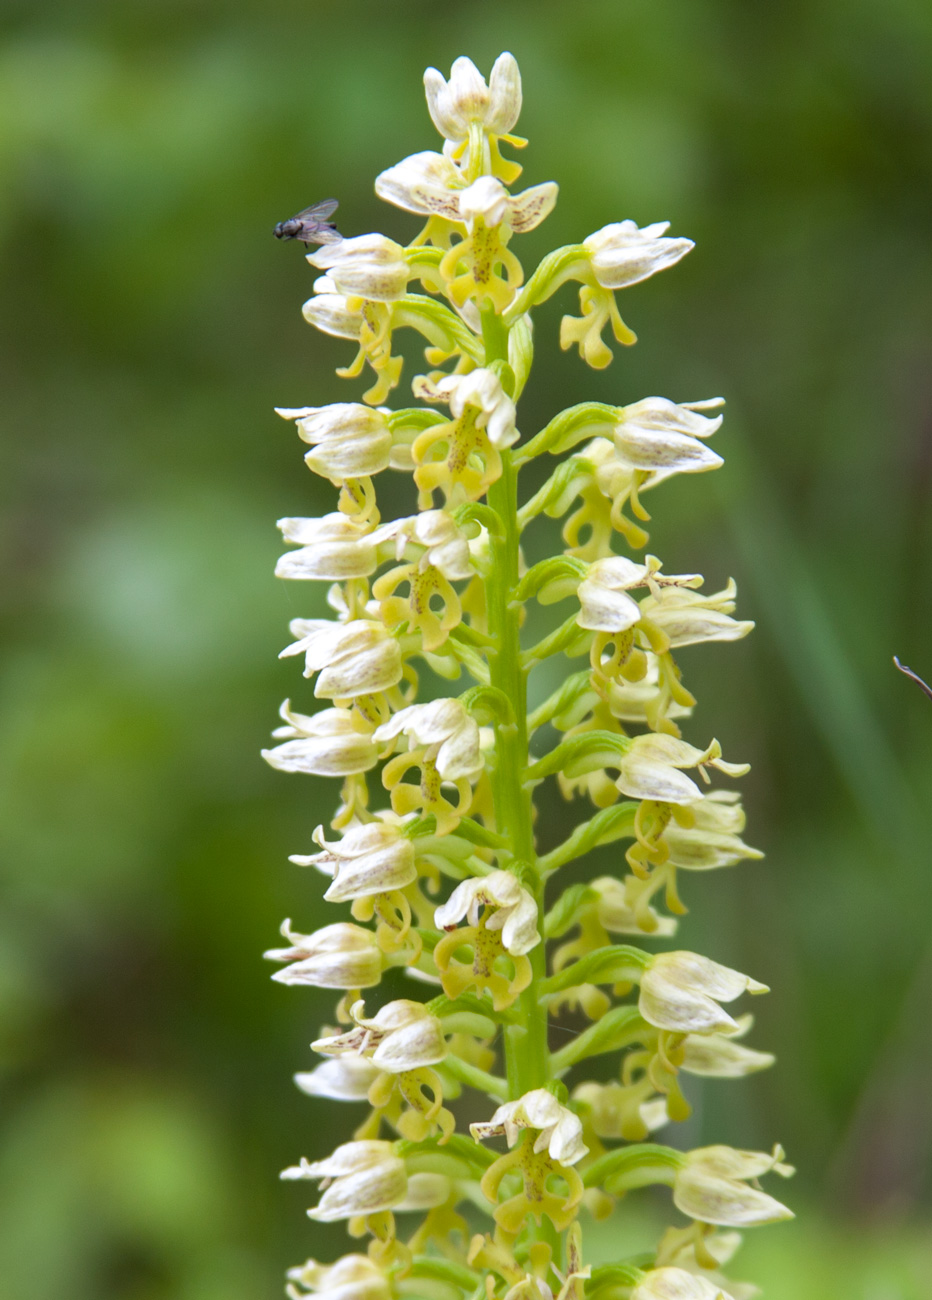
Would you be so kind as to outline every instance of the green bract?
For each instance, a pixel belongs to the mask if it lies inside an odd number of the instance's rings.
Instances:
[[[655,396],[624,406],[584,402],[554,416],[543,430],[522,437],[519,401],[533,370],[532,310],[570,281],[578,286],[580,316],[564,317],[559,341],[599,368],[611,359],[606,327],[623,346],[635,342],[617,309],[615,293],[673,265],[693,247],[660,224],[613,223],[548,256],[526,280],[511,239],[545,220],[558,196],[553,183],[510,193],[521,167],[502,154],[521,109],[521,80],[512,55],[501,55],[487,84],[469,59],[457,59],[449,79],[427,70],[428,106],[447,145],[391,166],[375,183],[383,199],[427,220],[406,248],[374,233],[329,244],[308,260],[323,272],[303,313],[312,324],[357,346],[346,376],[375,375],[361,401],[283,411],[309,445],[307,466],[339,488],[338,509],[321,519],[285,518],[281,578],[326,581],[334,619],[294,619],[286,655],[299,655],[327,707],[308,717],[285,706],[268,762],[282,770],[343,779],[331,840],[320,826],[293,861],[322,873],[321,893],[342,912],[314,935],[283,927],[290,946],[270,951],[280,982],[339,990],[343,994],[313,1046],[324,1061],[296,1078],[303,1091],[363,1107],[354,1140],[288,1169],[284,1177],[322,1181],[312,1218],[345,1221],[368,1249],[324,1266],[312,1260],[290,1272],[289,1295],[339,1291],[341,1300],[395,1300],[428,1285],[446,1300],[581,1300],[585,1293],[639,1300],[729,1295],[718,1226],[742,1227],[790,1214],[755,1183],[760,1174],[792,1172],[774,1155],[712,1147],[689,1153],[645,1139],[688,1116],[680,1071],[728,1080],[770,1065],[772,1057],[734,1042],[749,1026],[722,1006],[765,986],[693,951],[656,952],[636,940],[672,936],[682,912],[676,870],[708,870],[760,856],[741,839],[745,818],[732,791],[706,789],[712,769],[730,779],[744,774],[706,734],[687,744],[679,729],[695,705],[673,653],[698,642],[740,640],[753,625],[734,619],[735,584],[703,596],[701,574],[667,574],[645,547],[643,492],[675,474],[714,470],[722,461],[705,441],[720,427],[719,400],[677,403]],[[582,1245],[585,1215],[610,1213],[619,1196],[659,1182],[693,1225],[666,1233],[655,1253],[590,1272]],[[532,799],[558,791],[581,813],[564,844],[537,844]],[[418,406],[384,407],[404,368],[392,345],[401,327],[423,336],[427,369],[409,384]],[[419,513],[383,521],[372,478],[392,470],[414,476]],[[562,519],[565,550],[525,570],[520,536],[541,514]],[[545,886],[566,864],[614,843],[614,868],[585,884]],[[518,470],[539,457],[564,457],[534,495],[522,497]],[[590,1025],[550,1052],[547,1022],[571,1007]],[[527,606],[560,607],[537,643],[521,636]],[[477,1122],[457,1125],[455,1102],[465,1087],[484,1095]],[[584,1062],[594,1056],[617,1057],[616,1082],[587,1081]],[[448,697],[419,698],[419,664],[450,682]],[[402,997],[381,992],[389,968],[408,971]],[[556,659],[564,674],[547,669],[549,695],[537,689],[536,667]]]

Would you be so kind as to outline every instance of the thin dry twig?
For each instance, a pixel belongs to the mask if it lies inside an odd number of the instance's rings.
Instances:
[[[932,688],[909,667],[900,662],[899,658],[894,655],[893,662],[900,672],[918,684],[927,696],[932,700]]]

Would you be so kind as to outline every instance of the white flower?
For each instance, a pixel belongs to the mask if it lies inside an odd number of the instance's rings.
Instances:
[[[325,874],[334,877],[324,896],[328,901],[341,902],[405,888],[417,878],[414,845],[394,823],[386,821],[375,822],[349,827],[339,841],[326,842],[322,825],[313,832],[313,840],[321,846],[322,852],[308,856],[292,855],[289,860],[300,866],[312,865]]]
[[[795,1217],[790,1210],[772,1197],[757,1188],[748,1186],[746,1180],[755,1179],[771,1170],[785,1177],[792,1175],[792,1167],[782,1163],[782,1149],[776,1146],[772,1154],[738,1150],[718,1144],[686,1153],[684,1166],[676,1175],[673,1186],[673,1202],[683,1213],[696,1220],[722,1226],[743,1227]]]
[[[462,580],[474,577],[475,571],[471,561],[470,539],[464,530],[458,526],[450,513],[442,508],[422,512],[415,516],[400,518],[378,527],[373,535],[381,545],[384,541],[394,541],[396,550],[396,558],[401,561],[409,544],[424,549],[421,553],[428,564],[436,568],[450,581]]]
[[[404,998],[385,1004],[373,1018],[366,1019],[364,1002],[357,1002],[350,1011],[356,1027],[348,1032],[316,1040],[311,1047],[322,1054],[342,1057],[351,1054],[369,1059],[379,1069],[394,1074],[438,1064],[446,1055],[446,1045],[440,1020],[428,1012],[423,1004]]]
[[[312,716],[292,712],[289,701],[284,701],[280,713],[288,725],[275,729],[273,736],[286,741],[270,750],[261,750],[262,756],[273,768],[288,772],[301,772],[313,775],[342,777],[370,770],[378,761],[378,751],[370,735],[358,729],[352,710],[337,708],[325,709]]]
[[[614,877],[600,877],[591,881],[589,887],[596,891],[598,897],[596,912],[599,923],[608,933],[629,934],[644,934],[645,926],[638,923],[638,914],[628,900],[624,882]],[[659,916],[651,907],[647,911],[656,923],[651,933],[653,937],[667,937],[675,933],[677,926],[676,918]]]
[[[706,870],[732,866],[741,860],[759,860],[764,856],[760,851],[744,843],[738,835],[731,832],[708,828],[700,823],[698,814],[694,827],[682,827],[672,820],[664,832],[663,840],[669,850],[669,861],[676,867],[688,870]]]
[[[360,299],[354,296],[352,303],[346,295],[338,293],[331,276],[318,277],[314,284],[315,296],[304,303],[302,309],[303,317],[322,332],[335,337],[359,340],[364,322]]]
[[[379,984],[382,968],[382,955],[373,933],[351,923],[341,922],[326,926],[309,936],[292,931],[290,921],[286,919],[280,930],[292,947],[269,950],[263,954],[266,959],[292,963],[273,975],[272,979],[288,985],[311,985],[318,988],[341,989],[358,989]]]
[[[400,710],[387,722],[378,727],[372,737],[378,743],[388,742],[404,732],[413,746],[427,746],[426,757],[432,761],[443,780],[455,781],[464,777],[473,778],[483,769],[479,728],[462,704],[454,698],[442,698],[426,704],[409,706]]]
[[[453,220],[461,220],[459,209],[459,197],[466,187],[462,172],[448,157],[433,151],[422,151],[405,159],[397,165],[382,172],[376,179],[375,190],[379,197],[404,210],[426,215],[441,215]]]
[[[314,448],[305,455],[305,462],[311,470],[339,486],[347,479],[375,475],[393,464],[393,443],[391,431],[384,411],[355,403],[336,403],[323,407],[275,408],[282,418],[294,420],[300,437]]]
[[[400,245],[380,234],[373,233],[347,239],[322,247],[306,258],[311,264],[326,271],[338,294],[386,302],[396,300],[404,295],[411,272]]]
[[[461,419],[470,407],[475,410],[474,420],[477,427],[484,428],[491,444],[498,449],[511,446],[519,436],[516,426],[516,411],[513,401],[508,397],[494,371],[479,367],[468,374],[446,375],[434,384],[424,376],[417,377],[412,384],[415,395],[424,401],[447,403],[455,419]]]
[[[621,792],[635,799],[648,799],[675,804],[690,804],[702,797],[699,788],[678,769],[686,767],[697,767],[704,776],[707,764],[731,776],[741,776],[749,770],[749,766],[728,763],[723,760],[718,742],[713,740],[705,751],[701,751],[685,742],[666,734],[648,734],[634,737],[630,747],[619,763],[620,773],[616,783]]]
[[[602,287],[614,290],[635,284],[676,263],[694,247],[693,241],[683,238],[664,237],[670,222],[654,223],[640,230],[632,219],[606,226],[586,238],[583,243],[590,256],[590,263],[596,279]]]
[[[565,1166],[571,1166],[588,1153],[588,1148],[583,1141],[581,1121],[571,1110],[561,1105],[548,1090],[541,1088],[527,1093],[518,1100],[506,1103],[499,1107],[488,1122],[470,1124],[470,1131],[475,1140],[481,1141],[494,1136],[505,1135],[509,1147],[513,1147],[522,1129],[539,1129],[533,1148],[536,1154],[547,1150],[552,1159]]]
[[[640,1013],[647,1022],[658,1028],[677,1032],[706,1034],[740,1030],[740,1026],[718,1003],[732,1001],[746,991],[752,994],[769,992],[768,987],[734,970],[695,953],[680,951],[660,953],[654,956],[641,978],[638,1006]]]
[[[579,585],[577,593],[581,608],[576,622],[585,629],[620,633],[635,625],[640,620],[640,606],[626,591],[641,585],[646,581],[647,566],[622,557],[612,556],[589,565],[588,575]]]
[[[710,641],[729,642],[744,638],[756,625],[751,621],[738,621],[729,616],[735,608],[736,585],[732,579],[728,584],[721,592],[705,595],[676,588],[667,588],[653,593],[641,603],[641,614],[662,630],[669,638],[671,649]]]
[[[654,556],[648,556],[643,564],[615,555],[595,561],[589,565],[586,578],[578,585],[577,594],[581,607],[577,622],[583,629],[612,633],[620,633],[635,625],[642,616],[642,606],[627,594],[629,590],[646,585],[696,586],[702,582],[701,574],[664,575],[659,572],[660,563]]]
[[[342,1101],[362,1101],[367,1099],[369,1088],[379,1075],[379,1069],[363,1056],[345,1056],[324,1061],[312,1071],[297,1073],[293,1077],[298,1088],[307,1095]]]
[[[438,929],[453,930],[464,917],[472,927],[479,926],[480,908],[496,909],[485,922],[485,929],[502,932],[502,943],[506,951],[516,956],[523,956],[542,940],[538,930],[538,910],[534,899],[510,871],[497,870],[484,877],[473,878],[463,881],[456,887],[448,900],[435,911],[434,922]]]
[[[285,540],[299,545],[302,549],[287,553],[280,558],[275,569],[276,576],[283,578],[339,581],[370,576],[378,566],[378,555],[370,526],[355,523],[341,512],[334,512],[319,518],[287,517],[277,522]]]
[[[392,1293],[389,1281],[383,1268],[372,1261],[367,1255],[350,1254],[341,1258],[331,1265],[323,1265],[312,1259],[307,1260],[304,1265],[288,1270],[287,1276],[291,1284],[297,1283],[328,1300],[391,1300]],[[293,1285],[288,1287],[288,1295],[294,1300],[298,1300],[307,1292],[299,1292]]]
[[[293,619],[290,624],[290,633],[298,639],[279,654],[280,658],[305,654],[305,678],[319,673],[314,696],[326,698],[352,698],[384,691],[397,684],[402,678],[402,656],[398,641],[383,624],[367,619],[356,619],[342,623],[325,620]]]
[[[558,195],[558,186],[553,182],[542,183],[512,196],[499,179],[484,175],[466,186],[462,172],[445,155],[422,151],[381,173],[375,182],[376,193],[386,201],[404,210],[427,216],[436,215],[465,224],[471,232],[478,218],[488,228],[506,222],[511,230],[522,234],[537,227],[552,211]]]
[[[327,1187],[316,1208],[308,1211],[309,1217],[322,1222],[330,1222],[389,1210],[402,1203],[407,1191],[407,1177],[403,1160],[395,1154],[394,1143],[378,1140],[352,1142],[339,1146],[326,1160],[311,1162],[302,1159],[301,1164],[282,1171],[282,1180],[320,1179]]]
[[[747,1032],[753,1021],[752,1016],[741,1016],[737,1022],[738,1030],[711,1034],[688,1034],[683,1041],[680,1068],[696,1076],[723,1078],[739,1078],[774,1065],[775,1057],[770,1053],[753,1050],[734,1040]]]
[[[438,131],[449,141],[460,142],[468,137],[470,124],[476,123],[491,135],[506,135],[511,132],[519,116],[522,102],[520,73],[514,56],[507,52],[500,55],[493,66],[488,85],[470,59],[458,57],[452,65],[449,83],[436,68],[428,68],[423,75],[429,113]]]
[[[621,408],[614,432],[614,448],[619,461],[633,469],[659,472],[665,476],[675,472],[698,472],[716,468],[723,463],[722,458],[705,446],[700,440],[713,435],[722,423],[722,415],[710,419],[697,413],[702,410],[714,409],[723,404],[723,399],[716,398],[701,402],[676,404],[662,397],[650,397]]]
[[[718,1285],[701,1276],[686,1271],[677,1267],[662,1267],[649,1271],[631,1293],[630,1300],[734,1300],[731,1296]]]

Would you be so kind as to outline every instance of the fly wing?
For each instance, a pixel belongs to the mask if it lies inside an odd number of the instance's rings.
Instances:
[[[326,199],[305,209],[297,214],[294,219],[304,221],[314,222],[318,221],[325,222],[336,210],[339,205],[339,201],[334,199]]]
[[[328,224],[315,224],[312,229],[308,229],[299,237],[307,242],[313,242],[320,245],[342,242],[342,235]]]

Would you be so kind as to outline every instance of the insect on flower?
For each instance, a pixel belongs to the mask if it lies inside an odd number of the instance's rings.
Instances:
[[[338,207],[338,200],[326,199],[303,210],[291,218],[276,224],[273,232],[276,238],[285,240],[298,239],[305,243],[319,245],[338,242],[343,238],[331,225],[329,219]]]

